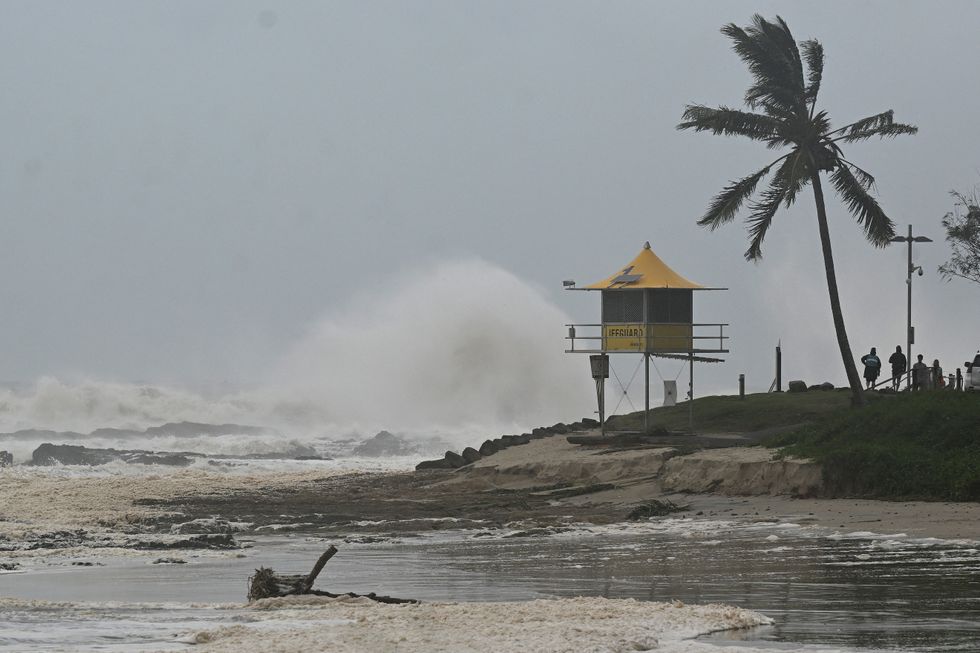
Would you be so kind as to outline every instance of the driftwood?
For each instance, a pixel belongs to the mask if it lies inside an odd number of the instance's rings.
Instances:
[[[352,593],[343,593],[337,594],[325,591],[311,589],[313,584],[325,565],[338,551],[332,544],[320,557],[309,574],[277,574],[270,568],[259,568],[254,575],[249,578],[248,600],[252,601],[266,598],[299,595],[311,595],[335,598],[344,596],[356,598],[363,597],[382,603],[394,604],[413,603],[419,603],[415,600],[395,598],[388,596],[378,596],[374,592],[364,595]]]

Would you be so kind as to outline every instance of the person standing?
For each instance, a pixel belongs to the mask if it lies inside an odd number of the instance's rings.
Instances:
[[[931,372],[931,381],[933,389],[943,389],[945,386],[945,378],[943,374],[943,371],[939,363],[938,359],[934,359]]]
[[[918,391],[927,388],[929,380],[930,370],[929,366],[923,362],[923,355],[919,354],[917,357],[917,361],[912,367],[912,391]]]
[[[895,351],[890,357],[888,361],[890,363],[892,372],[892,386],[894,390],[898,390],[903,376],[907,370],[908,362],[906,357],[902,351],[901,346],[897,346]]]
[[[861,361],[865,367],[864,372],[864,377],[866,381],[867,389],[872,389],[880,373],[881,366],[881,362],[876,353],[876,348],[872,347],[869,354],[862,356]]]

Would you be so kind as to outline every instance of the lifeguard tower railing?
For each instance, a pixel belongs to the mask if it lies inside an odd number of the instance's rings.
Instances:
[[[569,343],[565,353],[645,353],[657,356],[686,358],[691,355],[728,353],[727,342],[730,338],[724,333],[728,323],[687,323],[566,324],[568,335],[564,338]]]

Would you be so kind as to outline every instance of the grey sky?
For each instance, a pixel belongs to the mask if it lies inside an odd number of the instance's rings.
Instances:
[[[921,128],[918,136],[849,147],[848,156],[877,176],[881,202],[902,231],[908,223],[938,241],[917,255],[927,274],[915,280],[918,349],[952,367],[980,347],[980,287],[966,282],[943,283],[934,270],[947,254],[939,220],[950,207],[949,189],[968,190],[980,180],[980,104],[975,86],[980,5],[974,2],[366,2],[120,2],[3,2],[0,6],[0,210],[4,227],[0,245],[0,378],[25,381],[45,374],[190,383],[255,382],[323,315],[391,285],[392,279],[447,259],[481,258],[535,285],[579,322],[598,317],[598,297],[560,291],[560,280],[596,281],[634,257],[646,239],[671,266],[694,280],[732,290],[697,296],[697,319],[731,322],[734,352],[728,364],[703,371],[704,388],[733,391],[738,372],[746,372],[751,389],[764,389],[772,379],[771,348],[783,338],[788,377],[844,382],[828,308],[811,194],[777,218],[760,265],[744,263],[745,231],[736,224],[711,234],[694,225],[710,198],[731,178],[749,173],[775,157],[758,144],[674,131],[685,102],[738,105],[749,76],[718,29],[725,22],[747,23],[752,13],[784,16],[797,38],[819,37],[828,53],[821,102],[837,125],[886,109]],[[873,344],[886,353],[905,340],[904,248],[875,251],[832,199],[832,230],[846,320],[856,356]],[[561,348],[562,324],[532,324],[528,328],[553,330]]]

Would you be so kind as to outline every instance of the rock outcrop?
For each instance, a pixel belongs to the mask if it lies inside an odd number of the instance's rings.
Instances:
[[[89,448],[77,445],[57,445],[45,442],[33,451],[31,464],[39,466],[47,466],[59,464],[66,465],[82,465],[93,466],[102,465],[116,461],[135,464],[156,464],[174,466],[187,466],[192,462],[193,454],[179,453],[160,453],[142,450],[124,450]]]
[[[485,440],[478,450],[471,447],[465,448],[461,454],[451,451],[447,451],[443,459],[423,461],[416,466],[416,471],[430,470],[454,469],[468,465],[513,446],[524,445],[538,439],[578,432],[598,427],[598,421],[588,418],[584,418],[580,421],[569,424],[559,423],[549,427],[542,427],[534,428],[531,432],[517,435],[504,435],[492,440]]]
[[[352,452],[355,456],[376,457],[383,457],[407,455],[418,453],[418,445],[384,430],[354,448]]]

